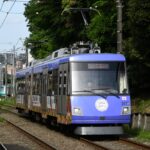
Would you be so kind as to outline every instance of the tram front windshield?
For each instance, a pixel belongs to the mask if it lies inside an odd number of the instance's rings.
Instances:
[[[71,63],[71,78],[72,94],[75,95],[86,95],[103,94],[107,95],[114,94],[128,94],[127,77],[126,79],[125,63],[123,62],[97,62],[93,63],[89,62],[83,63]]]

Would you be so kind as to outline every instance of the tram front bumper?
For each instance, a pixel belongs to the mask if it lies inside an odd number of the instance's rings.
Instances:
[[[74,131],[75,134],[80,135],[119,135],[123,134],[123,130],[122,126],[109,126],[95,127],[89,126],[91,127],[83,126],[81,127],[76,127]]]

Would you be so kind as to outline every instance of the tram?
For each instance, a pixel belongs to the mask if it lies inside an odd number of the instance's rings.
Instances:
[[[73,129],[74,133],[80,135],[119,135],[123,133],[122,124],[130,124],[131,118],[131,104],[127,79],[126,64],[126,59],[122,54],[102,53],[98,46],[92,48],[89,44],[82,43],[78,43],[70,48],[63,48],[53,52],[52,54],[43,60],[36,61],[26,68],[16,72],[17,95],[16,102],[16,107],[19,112],[24,112],[37,119],[44,119],[48,120],[50,125],[54,124],[56,125],[65,126]]]

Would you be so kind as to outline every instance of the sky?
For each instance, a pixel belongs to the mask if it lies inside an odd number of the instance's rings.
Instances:
[[[27,26],[27,22],[25,16],[23,15],[25,8],[24,4],[28,2],[29,0],[0,0],[0,52],[12,51],[14,45],[17,51],[18,49],[18,53],[22,53],[23,49],[23,42],[25,38],[29,36],[29,32]],[[13,2],[16,1],[15,3]],[[4,1],[4,3],[2,2]],[[5,19],[6,17],[6,21]],[[10,10],[12,11],[9,11]],[[10,13],[7,13],[8,12]]]

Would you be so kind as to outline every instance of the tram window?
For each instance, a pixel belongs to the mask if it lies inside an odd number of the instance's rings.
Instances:
[[[66,95],[66,86],[64,85],[63,91],[63,95]]]
[[[60,70],[59,75],[59,95],[61,95],[62,82],[62,72]]]
[[[60,70],[59,79],[59,84],[61,84],[62,80],[62,72]]]
[[[43,91],[46,96],[47,94],[47,84],[48,86],[47,79],[47,75],[46,73],[43,77]]]
[[[52,71],[48,72],[48,82],[47,95],[52,95]]]
[[[25,90],[25,83],[24,79],[21,79],[17,81],[17,94],[24,94]]]
[[[29,94],[30,93],[31,83],[30,84],[31,80],[31,76],[30,75],[27,79],[27,93]]]
[[[23,78],[22,83],[22,92],[24,95],[25,89],[25,78]]]
[[[119,81],[119,91],[122,95],[122,92],[124,94],[130,92],[128,90],[127,79],[125,69],[125,64],[121,63],[119,69],[118,73]]]
[[[17,84],[16,89],[17,94],[19,94],[20,84],[20,80],[17,80],[16,86]]]
[[[54,57],[55,59],[58,55],[58,52],[55,52]]]
[[[39,75],[38,90],[38,95],[41,95],[42,91],[42,87],[43,89],[42,84],[42,74]]]
[[[35,95],[35,91],[37,90],[35,90],[36,84],[36,76],[34,75],[33,77],[32,88],[33,95]]]
[[[61,95],[61,87],[59,87],[59,95]]]
[[[64,73],[64,82],[63,91],[63,95],[66,95],[66,88],[67,78],[67,74],[65,70]]]
[[[67,75],[65,70],[64,72],[64,84],[66,84],[67,79]]]
[[[56,95],[58,94],[58,69],[55,70],[53,70],[53,84],[52,88],[54,88],[52,90],[55,96]]]
[[[37,95],[38,95],[38,81],[39,83],[38,76],[36,74],[33,79],[35,83],[34,88],[34,93],[32,94]]]
[[[37,83],[38,81],[37,76],[36,74],[35,81],[35,95],[37,95]]]

